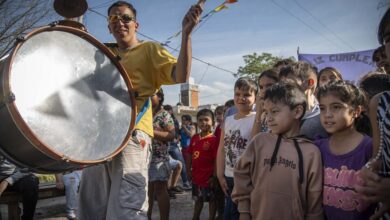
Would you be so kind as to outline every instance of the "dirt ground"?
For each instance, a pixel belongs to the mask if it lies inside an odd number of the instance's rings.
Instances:
[[[65,197],[59,197],[52,199],[40,200],[38,203],[35,216],[35,219],[44,220],[66,220],[65,209]],[[186,191],[182,194],[176,194],[177,199],[171,199],[170,202],[171,207],[170,210],[170,219],[177,220],[188,220],[192,219],[193,206],[193,202],[191,198],[191,192]],[[207,202],[204,206],[201,217],[202,220],[208,219],[208,206]],[[152,219],[155,220],[159,220],[157,201],[154,205]],[[3,213],[4,208],[0,209]],[[2,219],[7,219],[6,217]]]

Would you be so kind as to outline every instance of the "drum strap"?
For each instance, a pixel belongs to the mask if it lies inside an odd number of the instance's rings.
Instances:
[[[145,102],[141,109],[136,118],[135,124],[139,124],[138,123],[146,112],[147,110],[151,105],[151,101],[150,96]]]

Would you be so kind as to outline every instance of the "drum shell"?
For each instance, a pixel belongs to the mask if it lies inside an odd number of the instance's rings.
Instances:
[[[23,133],[19,128],[17,119],[13,119],[10,109],[13,100],[7,100],[10,94],[3,94],[2,98],[3,102],[0,108],[0,132],[1,136],[0,141],[0,151],[9,160],[16,165],[20,167],[27,167],[34,171],[46,173],[55,173],[55,172],[82,168],[81,166],[76,164],[67,163],[64,161],[59,161],[54,159],[35,147],[38,143],[33,143],[26,138],[27,134]],[[10,60],[10,56],[0,62],[0,78],[2,82],[7,72]],[[4,92],[4,84],[0,82],[0,91]],[[10,101],[10,104],[5,102]]]
[[[134,125],[134,120],[132,120],[127,134],[125,139],[116,151],[104,158],[93,160],[82,161],[78,160],[72,160],[72,158],[67,158],[59,153],[54,151],[47,146],[32,133],[27,125],[19,114],[12,98],[12,93],[9,84],[8,72],[12,63],[12,55],[0,61],[0,97],[0,130],[0,150],[11,162],[20,167],[26,167],[35,172],[42,173],[54,173],[77,169],[87,166],[105,162],[110,160],[124,148],[127,142],[130,137],[131,131]],[[45,27],[43,29],[55,29],[65,30],[71,33],[82,34],[81,38],[87,39],[100,47],[103,51],[115,64],[120,71],[127,84],[131,101],[135,104],[133,93],[132,86],[123,67],[116,60],[115,56],[106,48],[95,39],[86,33],[80,31],[73,28],[63,27]],[[131,111],[132,118],[135,119],[135,111]],[[37,30],[38,33],[43,30]]]

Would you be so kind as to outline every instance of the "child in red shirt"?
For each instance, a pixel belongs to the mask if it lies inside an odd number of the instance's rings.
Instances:
[[[212,127],[214,124],[214,116],[212,111],[208,109],[203,109],[198,112],[197,117],[198,125],[201,131],[200,134],[197,134],[192,137],[190,145],[187,152],[192,155],[192,160],[187,165],[188,173],[192,178],[193,185],[192,192],[195,203],[193,219],[199,219],[203,206],[203,202],[209,202],[209,219],[214,219],[216,211],[216,202],[212,190],[212,182],[211,180],[214,174],[215,163],[218,145],[218,141],[212,132]]]

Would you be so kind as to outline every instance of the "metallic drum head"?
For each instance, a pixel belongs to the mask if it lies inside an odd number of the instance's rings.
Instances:
[[[109,58],[98,48],[82,38],[70,33],[56,30],[43,32],[32,36],[21,46],[14,57],[10,74],[10,89],[15,95],[15,105],[26,124],[39,141],[56,153],[74,161],[93,161],[105,159],[109,155],[113,154],[123,143],[130,130],[130,126],[132,119],[132,102],[126,84],[119,71]]]

